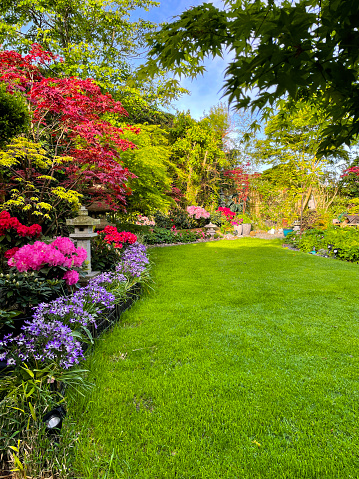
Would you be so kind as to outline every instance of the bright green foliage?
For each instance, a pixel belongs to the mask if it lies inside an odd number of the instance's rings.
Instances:
[[[151,215],[158,209],[162,210],[166,210],[172,205],[172,200],[166,193],[170,192],[171,188],[172,178],[170,172],[174,170],[175,166],[171,163],[170,158],[171,152],[166,131],[155,125],[134,125],[142,129],[138,135],[130,131],[125,131],[124,137],[137,145],[137,149],[124,151],[121,155],[121,160],[124,166],[128,168],[136,177],[128,181],[127,185],[132,191],[132,195],[127,198],[127,212],[138,212]]]
[[[25,102],[21,99],[19,95],[6,93],[5,85],[0,86],[0,87],[0,147],[2,147],[11,140],[11,138],[25,132],[28,128],[29,122],[29,114]]]
[[[184,194],[188,205],[200,205],[204,207],[210,207],[218,198],[220,186],[220,170],[229,165],[224,152],[221,134],[213,128],[209,119],[205,118],[197,122],[190,117],[189,113],[180,113],[177,117],[174,123],[174,127],[171,131],[172,142],[172,154],[177,166],[179,170],[175,183]]]
[[[325,117],[322,111],[306,102],[297,102],[295,109],[291,109],[286,102],[278,112],[267,124],[265,130],[266,139],[258,141],[256,155],[259,160],[270,164],[275,167],[268,171],[255,181],[257,191],[262,197],[262,206],[266,211],[264,213],[274,219],[278,219],[282,216],[292,217],[303,211],[312,195],[318,201],[320,200],[321,186],[326,178],[325,173],[327,166],[336,160],[332,157],[317,156],[316,152],[321,139],[321,133]],[[335,152],[337,156],[347,156],[343,150],[337,148]],[[327,202],[331,201],[329,196]]]
[[[42,224],[44,220],[57,221],[59,217],[69,213],[70,209],[77,210],[79,206],[79,198],[83,196],[72,188],[66,189],[57,185],[58,181],[57,176],[62,174],[56,171],[58,166],[72,161],[73,158],[64,156],[60,157],[50,157],[39,143],[35,143],[22,137],[17,137],[8,145],[4,151],[0,151],[0,165],[3,175],[3,179],[8,178],[3,184],[7,198],[2,198],[1,208],[17,212],[21,216],[25,215],[28,225],[34,223]]]
[[[76,463],[72,469],[74,476],[83,478],[200,479],[331,479],[356,478],[358,469],[358,373],[359,359],[356,354],[359,345],[357,319],[359,313],[358,266],[283,249],[280,242],[243,238],[236,241],[225,241],[151,249],[155,292],[138,301],[121,319],[120,323],[98,343],[86,366],[91,370],[89,378],[97,383],[91,393],[71,403],[70,412],[80,431]]]
[[[309,252],[314,249],[318,251],[322,249],[326,250],[328,255],[334,256],[333,249],[339,249],[335,256],[342,260],[352,262],[359,262],[359,230],[355,227],[332,227],[325,230],[315,229],[310,229],[306,231],[301,235],[291,234],[287,236],[286,241],[287,242],[297,247],[302,251]],[[328,243],[332,245],[332,250],[327,250]]]
[[[359,34],[358,29],[359,3],[355,0],[300,0],[296,1],[226,0],[224,11],[208,3],[189,9],[173,22],[163,26],[161,30],[149,39],[151,47],[150,56],[144,71],[148,74],[156,72],[158,68],[167,68],[179,74],[188,74],[195,76],[203,72],[203,61],[207,55],[222,56],[226,48],[233,56],[226,71],[225,92],[230,102],[241,108],[262,109],[265,114],[285,95],[296,101],[304,93],[309,98],[314,97],[314,103],[321,102],[331,122],[326,129],[320,145],[321,152],[345,143],[349,144],[359,132],[359,56],[358,52]],[[258,94],[250,95],[251,89],[256,89]]]
[[[151,0],[60,0],[52,3],[47,0],[17,0],[2,3],[1,11],[2,41],[4,48],[14,47],[24,51],[34,42],[38,43],[55,53],[63,57],[65,61],[64,68],[66,75],[72,75],[84,78],[93,78],[100,81],[105,85],[110,85],[116,83],[128,74],[130,68],[128,64],[129,56],[136,54],[143,44],[143,36],[146,31],[155,27],[152,23],[141,20],[137,22],[130,22],[129,17],[132,11],[137,8],[143,8],[147,10],[158,3]]]

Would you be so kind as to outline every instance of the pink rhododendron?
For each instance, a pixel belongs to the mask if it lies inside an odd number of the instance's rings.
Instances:
[[[73,244],[70,239],[59,237],[50,244],[47,244],[37,240],[33,245],[26,245],[19,249],[8,261],[8,266],[15,267],[21,272],[32,270],[37,271],[46,266],[54,267],[55,266],[63,266],[69,268],[76,267],[80,267],[87,257],[87,251],[83,248],[76,248]],[[62,248],[62,253],[58,248]]]
[[[64,237],[57,237],[51,244],[52,246],[57,248],[60,252],[66,255],[74,253],[76,250],[76,248],[74,244],[71,240],[70,238]]]
[[[208,218],[210,217],[210,213],[208,212],[203,208],[198,206],[188,206],[187,209],[188,214],[193,217],[193,216],[197,219],[204,218]]]
[[[67,286],[68,284],[69,286],[77,283],[79,279],[79,274],[77,271],[71,270],[73,271],[68,271],[64,274],[63,278],[66,282]]]

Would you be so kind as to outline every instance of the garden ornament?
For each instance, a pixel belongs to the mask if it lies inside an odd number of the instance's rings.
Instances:
[[[210,223],[206,225],[205,224],[205,229],[206,227],[208,233],[211,237],[211,239],[213,239],[216,231],[215,230],[217,227],[217,225]]]
[[[85,270],[88,275],[92,273],[91,260],[91,239],[98,234],[93,232],[93,226],[100,224],[100,219],[95,219],[89,216],[88,215],[88,210],[82,205],[79,211],[79,215],[75,218],[71,219],[66,219],[66,224],[75,227],[75,232],[68,236],[76,241],[77,247],[81,247],[86,249],[87,255],[87,260],[85,264]]]

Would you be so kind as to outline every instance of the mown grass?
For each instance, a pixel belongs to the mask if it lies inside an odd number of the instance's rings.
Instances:
[[[91,395],[77,401],[74,415],[78,417],[78,427],[82,427],[74,473],[75,478],[139,478],[143,479],[258,478],[359,478],[358,420],[358,325],[359,311],[358,266],[282,249],[279,240],[240,239],[236,241],[227,241],[153,249],[150,254],[153,261],[154,291],[142,299],[122,317],[122,322],[100,340],[88,363],[95,386]]]

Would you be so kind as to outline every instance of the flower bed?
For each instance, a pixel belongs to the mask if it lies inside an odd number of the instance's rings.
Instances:
[[[305,252],[319,252],[321,249],[324,255],[324,253],[342,260],[352,262],[359,262],[359,229],[352,227],[346,227],[342,228],[338,227],[333,227],[326,230],[316,229],[311,229],[307,230],[301,235],[294,233],[287,235],[285,242]],[[328,245],[330,245],[330,249],[328,249]]]
[[[34,309],[32,318],[27,318],[21,328],[20,334],[7,333],[0,342],[0,359],[6,368],[0,376],[0,456],[5,457],[14,464],[18,458],[26,462],[30,473],[35,477],[34,463],[25,453],[31,441],[38,443],[38,458],[46,452],[42,448],[50,440],[45,433],[45,426],[42,420],[44,413],[58,404],[65,404],[63,393],[70,394],[73,387],[84,387],[84,370],[78,369],[86,351],[98,335],[118,320],[124,310],[128,308],[141,292],[141,286],[149,282],[149,263],[146,253],[146,247],[135,241],[126,247],[113,271],[102,273],[90,280],[87,286],[77,289],[71,294],[41,303]],[[53,386],[60,383],[64,386],[61,390]],[[10,450],[16,446],[18,451]]]

